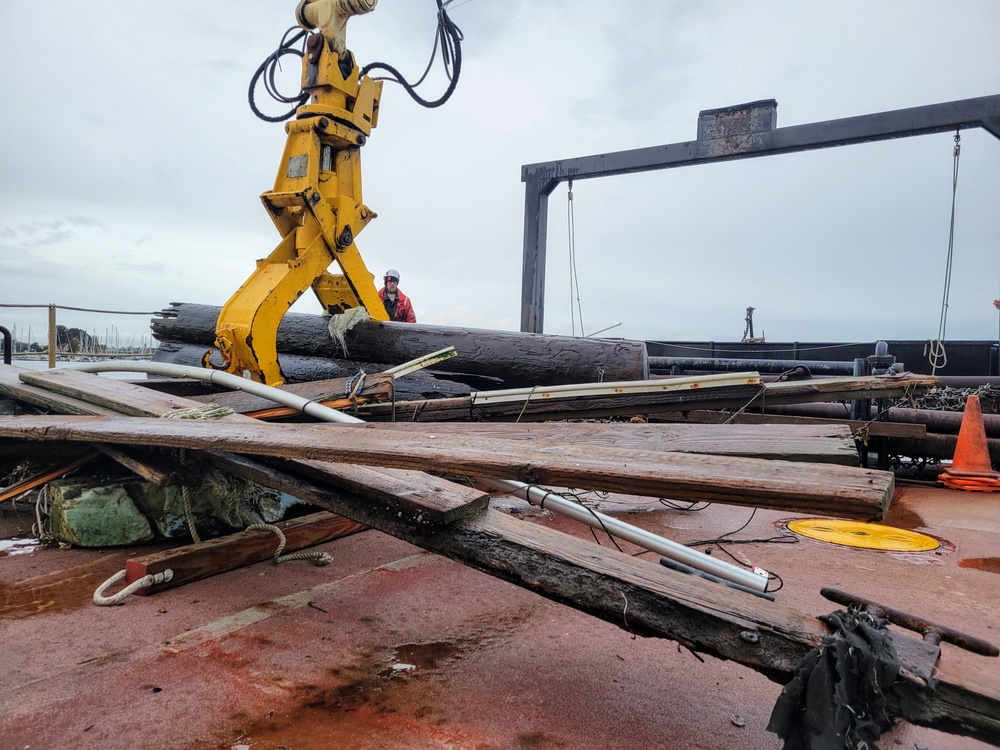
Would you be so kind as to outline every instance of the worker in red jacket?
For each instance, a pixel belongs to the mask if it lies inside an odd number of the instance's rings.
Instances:
[[[384,275],[384,287],[379,290],[379,295],[382,300],[390,321],[416,323],[416,318],[412,305],[408,297],[398,289],[399,273],[396,269],[389,268]]]

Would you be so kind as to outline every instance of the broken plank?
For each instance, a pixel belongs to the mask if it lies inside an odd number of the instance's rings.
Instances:
[[[931,387],[938,379],[927,376],[911,376],[904,378],[828,378],[811,380],[738,385],[658,393],[627,393],[620,395],[579,396],[574,398],[523,399],[519,402],[490,403],[490,391],[479,391],[470,396],[389,404],[371,404],[360,407],[358,413],[367,419],[423,422],[479,420],[511,420],[524,421],[615,416],[650,415],[692,410],[757,408],[766,405],[894,397],[900,397]],[[668,382],[673,379],[655,379],[655,383]],[[701,379],[718,377],[706,374]],[[684,380],[700,380],[696,377]]]
[[[62,414],[95,415],[113,415],[119,413],[112,409],[97,407],[83,400],[64,395],[56,396],[50,389],[31,385],[20,380],[18,375],[33,372],[11,365],[0,365],[0,395]]]
[[[260,475],[260,463],[240,458],[248,463],[245,477],[280,490],[299,493],[307,502],[353,517],[371,527],[534,592],[641,636],[670,638],[693,650],[745,665],[784,685],[791,679],[800,662],[828,631],[818,619],[787,607],[670,570],[661,566],[491,509],[450,527],[447,534],[376,504],[356,505],[356,501],[300,474],[275,468]],[[938,686],[912,722],[997,743],[1000,739],[1000,673],[976,674],[944,658],[937,666]]]
[[[862,399],[893,398],[906,397],[937,385],[938,379],[932,376],[914,375],[889,377],[870,376],[866,377],[835,377],[785,381],[765,383],[761,402],[768,405],[796,403],[805,403],[817,401],[838,401]]]
[[[170,580],[139,589],[136,593],[142,595],[154,593],[272,558],[280,542],[274,532],[258,530],[246,530],[230,535],[132,559],[126,561],[126,586],[148,575],[160,573],[168,569],[173,572]],[[285,540],[283,555],[364,530],[366,525],[325,511],[321,511],[310,515],[273,524],[283,532]]]
[[[495,403],[475,401],[476,395],[488,393],[481,391],[467,397],[400,402],[393,404],[369,404],[359,407],[358,414],[370,419],[404,421],[455,421],[478,420],[518,421],[635,416],[689,409],[696,405],[701,408],[726,408],[732,406],[740,407],[752,402],[762,393],[760,385],[733,385],[713,389],[615,395],[583,396],[568,398]]]
[[[136,416],[147,416],[154,407],[160,416],[166,413],[203,405],[185,398],[172,396],[148,389],[131,382],[91,375],[67,368],[60,368],[43,371],[20,371],[19,378],[22,382],[78,401],[82,401],[115,413]],[[124,394],[128,394],[128,400],[123,399]]]
[[[393,469],[374,469],[348,464],[339,464],[328,472],[327,481],[335,481],[342,490],[359,494],[368,500],[387,504],[399,510],[413,511],[426,522],[446,525],[485,509],[489,502],[489,494],[417,471]],[[104,378],[82,372],[65,369],[47,371],[43,373],[19,370],[19,377],[27,377],[42,387],[52,387],[111,405],[125,413],[159,417],[177,410],[200,406],[200,402],[147,389],[129,382]],[[238,414],[232,414],[213,421],[213,423],[256,425],[258,421]],[[210,450],[209,457],[218,468],[226,469],[232,457]]]
[[[849,426],[823,423],[786,425],[726,424],[664,424],[553,422],[510,423],[504,422],[482,423],[464,423],[446,422],[433,425],[432,432],[455,436],[497,438],[506,440],[531,441],[621,448],[764,458],[775,460],[806,461],[856,466],[859,458]],[[407,433],[428,431],[427,425],[407,422],[366,424],[364,429],[391,430]]]
[[[238,424],[220,421],[38,416],[0,418],[0,436],[18,436],[30,439],[76,440],[230,451],[234,453],[295,459],[307,458],[401,469],[427,469],[561,487],[575,487],[687,501],[720,503],[868,520],[882,519],[891,499],[894,480],[891,472],[834,465],[600,447],[459,437],[429,432],[407,433],[405,441],[390,432],[330,424],[278,424],[250,421]]]

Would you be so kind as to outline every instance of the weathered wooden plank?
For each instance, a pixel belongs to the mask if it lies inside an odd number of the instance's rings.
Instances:
[[[647,394],[624,394],[620,396],[583,396],[572,398],[552,398],[514,403],[477,403],[477,393],[470,396],[389,404],[371,404],[363,406],[358,413],[368,420],[377,421],[387,420],[420,422],[482,420],[500,421],[509,420],[525,421],[616,416],[654,415],[680,411],[754,408],[767,405],[903,396],[930,386],[935,379],[924,376],[914,376],[906,379],[864,378],[831,378],[819,380],[772,383]]]
[[[20,370],[18,377],[22,382],[53,393],[100,407],[104,414],[110,413],[137,416],[146,416],[155,412],[159,417],[166,413],[203,405],[184,398],[161,393],[130,382],[91,375],[74,370],[62,368],[42,371]],[[227,420],[238,419],[237,414],[221,418]]]
[[[428,469],[562,487],[575,487],[681,500],[730,504],[869,520],[882,518],[892,497],[893,473],[845,466],[705,455],[566,445],[539,441],[529,444],[495,439],[454,437],[431,432],[409,433],[404,441],[387,431],[366,430],[355,425],[246,423],[236,424],[219,421],[38,416],[0,418],[0,436],[19,436],[31,439],[78,440],[229,451],[241,454],[314,459],[415,470]]]
[[[934,376],[908,375],[901,377],[880,377],[876,376],[860,377],[835,377],[785,381],[765,383],[764,403],[771,404],[806,403],[817,401],[836,401],[860,399],[893,398],[905,397],[916,392],[920,392],[936,385],[939,380]]]
[[[636,450],[652,450],[839,464],[855,466],[859,463],[850,426],[821,423],[784,425],[672,423],[668,424],[534,422],[514,424],[505,422],[447,423],[434,424],[433,432],[452,436],[497,438],[507,440],[528,441],[622,448]],[[406,433],[429,431],[427,425],[405,422],[366,424],[365,429],[394,430]]]
[[[589,396],[502,403],[476,403],[476,395],[446,399],[437,399],[390,404],[367,404],[359,408],[358,413],[367,420],[384,420],[424,422],[449,421],[524,421],[637,416],[690,409],[695,406],[704,409],[741,407],[755,400],[761,392],[760,385],[731,385],[731,386],[657,393]]]
[[[501,377],[509,387],[581,382],[640,380],[648,378],[645,342],[616,339],[601,339],[389,322],[367,321],[358,324],[344,334],[348,352],[342,352],[329,335],[326,316],[290,313],[283,317],[276,336],[279,359],[286,354],[311,355],[332,358],[346,356],[364,361],[401,364],[422,355],[451,346],[455,346],[458,355],[446,364],[451,372]],[[155,338],[213,346],[219,307],[186,303],[173,303],[150,323]]]
[[[272,558],[278,544],[278,537],[269,531],[247,530],[237,533],[144,556],[126,560],[126,585],[152,574],[160,573],[169,568],[173,574],[171,580],[140,589],[136,593],[146,595]],[[365,525],[338,515],[324,511],[274,524],[284,533],[285,543],[283,555],[364,530]]]
[[[427,523],[448,524],[484,509],[490,500],[488,494],[419,472],[387,468],[378,470],[347,464],[339,464],[330,470],[328,480],[337,481],[340,488],[371,500],[414,511]],[[63,369],[38,372],[19,370],[19,377],[25,377],[42,387],[51,388],[105,404],[113,405],[124,413],[161,417],[169,412],[202,405],[196,401],[155,391],[124,381],[108,379],[77,371]],[[211,422],[216,423],[256,425],[256,420],[235,413]],[[213,463],[224,469],[232,457],[219,455],[214,450]]]
[[[927,435],[926,425],[897,422],[867,421],[852,420],[844,418],[762,414],[747,411],[737,414],[727,412],[704,410],[693,410],[656,415],[653,421],[667,421],[676,423],[760,425],[829,425],[833,426],[842,425],[853,434],[865,427],[871,437],[896,437],[914,439],[922,439]]]
[[[0,394],[10,398],[62,414],[70,414],[104,416],[112,416],[119,413],[112,409],[98,407],[76,398],[54,395],[52,391],[43,387],[37,387],[21,381],[18,376],[30,371],[10,365],[0,364]]]
[[[670,638],[696,651],[744,664],[783,684],[789,681],[799,663],[827,632],[820,620],[789,608],[673,571],[661,566],[491,510],[451,526],[447,534],[377,504],[362,504],[298,473],[302,463],[293,465],[294,472],[274,468],[260,476],[260,463],[240,458],[247,463],[246,477],[275,488],[296,492],[309,503],[351,516],[375,528],[643,636]],[[987,675],[964,670],[944,656],[937,668],[938,685],[914,722],[946,731],[973,736],[995,744],[1000,742],[1000,673]]]

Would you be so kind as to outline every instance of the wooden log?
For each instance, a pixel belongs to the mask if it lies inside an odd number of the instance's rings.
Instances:
[[[850,429],[847,425],[811,424],[782,425],[676,424],[592,423],[538,422],[514,424],[508,423],[464,423],[446,422],[433,425],[434,433],[464,438],[479,437],[569,445],[603,446],[636,450],[666,451],[793,461],[804,461],[858,466],[858,455]],[[404,441],[409,433],[427,431],[427,426],[418,423],[397,422],[365,424],[365,429],[401,431]]]
[[[173,574],[171,580],[139,589],[136,594],[147,595],[266,560],[271,559],[279,543],[276,535],[271,532],[258,530],[247,530],[237,533],[148,555],[126,560],[126,586],[148,575],[161,573],[169,568]],[[325,511],[321,511],[310,515],[273,524],[284,533],[286,543],[282,554],[289,553],[365,530],[365,525]]]
[[[367,321],[357,325],[345,334],[346,353],[330,338],[326,316],[289,313],[284,316],[278,330],[277,345],[283,368],[285,355],[308,355],[336,359],[342,357],[396,365],[453,345],[459,354],[448,362],[448,371],[501,378],[508,388],[586,382],[641,380],[649,378],[645,342],[613,339],[598,339],[389,322]],[[213,345],[219,307],[186,303],[174,303],[150,323],[155,338],[203,345],[207,348]]]
[[[868,520],[881,520],[892,499],[893,473],[851,467],[753,459],[534,442],[530,444],[483,438],[474,439],[427,432],[408,433],[405,441],[388,431],[367,430],[356,425],[245,423],[237,424],[216,420],[167,420],[132,418],[25,416],[0,418],[0,435],[45,440],[74,440],[228,451],[248,455],[315,459],[412,470],[432,469],[471,476],[518,480],[525,483],[599,490],[688,501],[719,503]]]

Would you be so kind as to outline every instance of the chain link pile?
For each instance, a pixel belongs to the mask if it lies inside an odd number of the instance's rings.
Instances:
[[[961,388],[934,386],[920,397],[906,397],[894,400],[894,407],[956,412],[963,412],[968,395],[978,395],[983,414],[993,414],[1000,413],[1000,388],[992,385],[982,385],[974,388]]]

